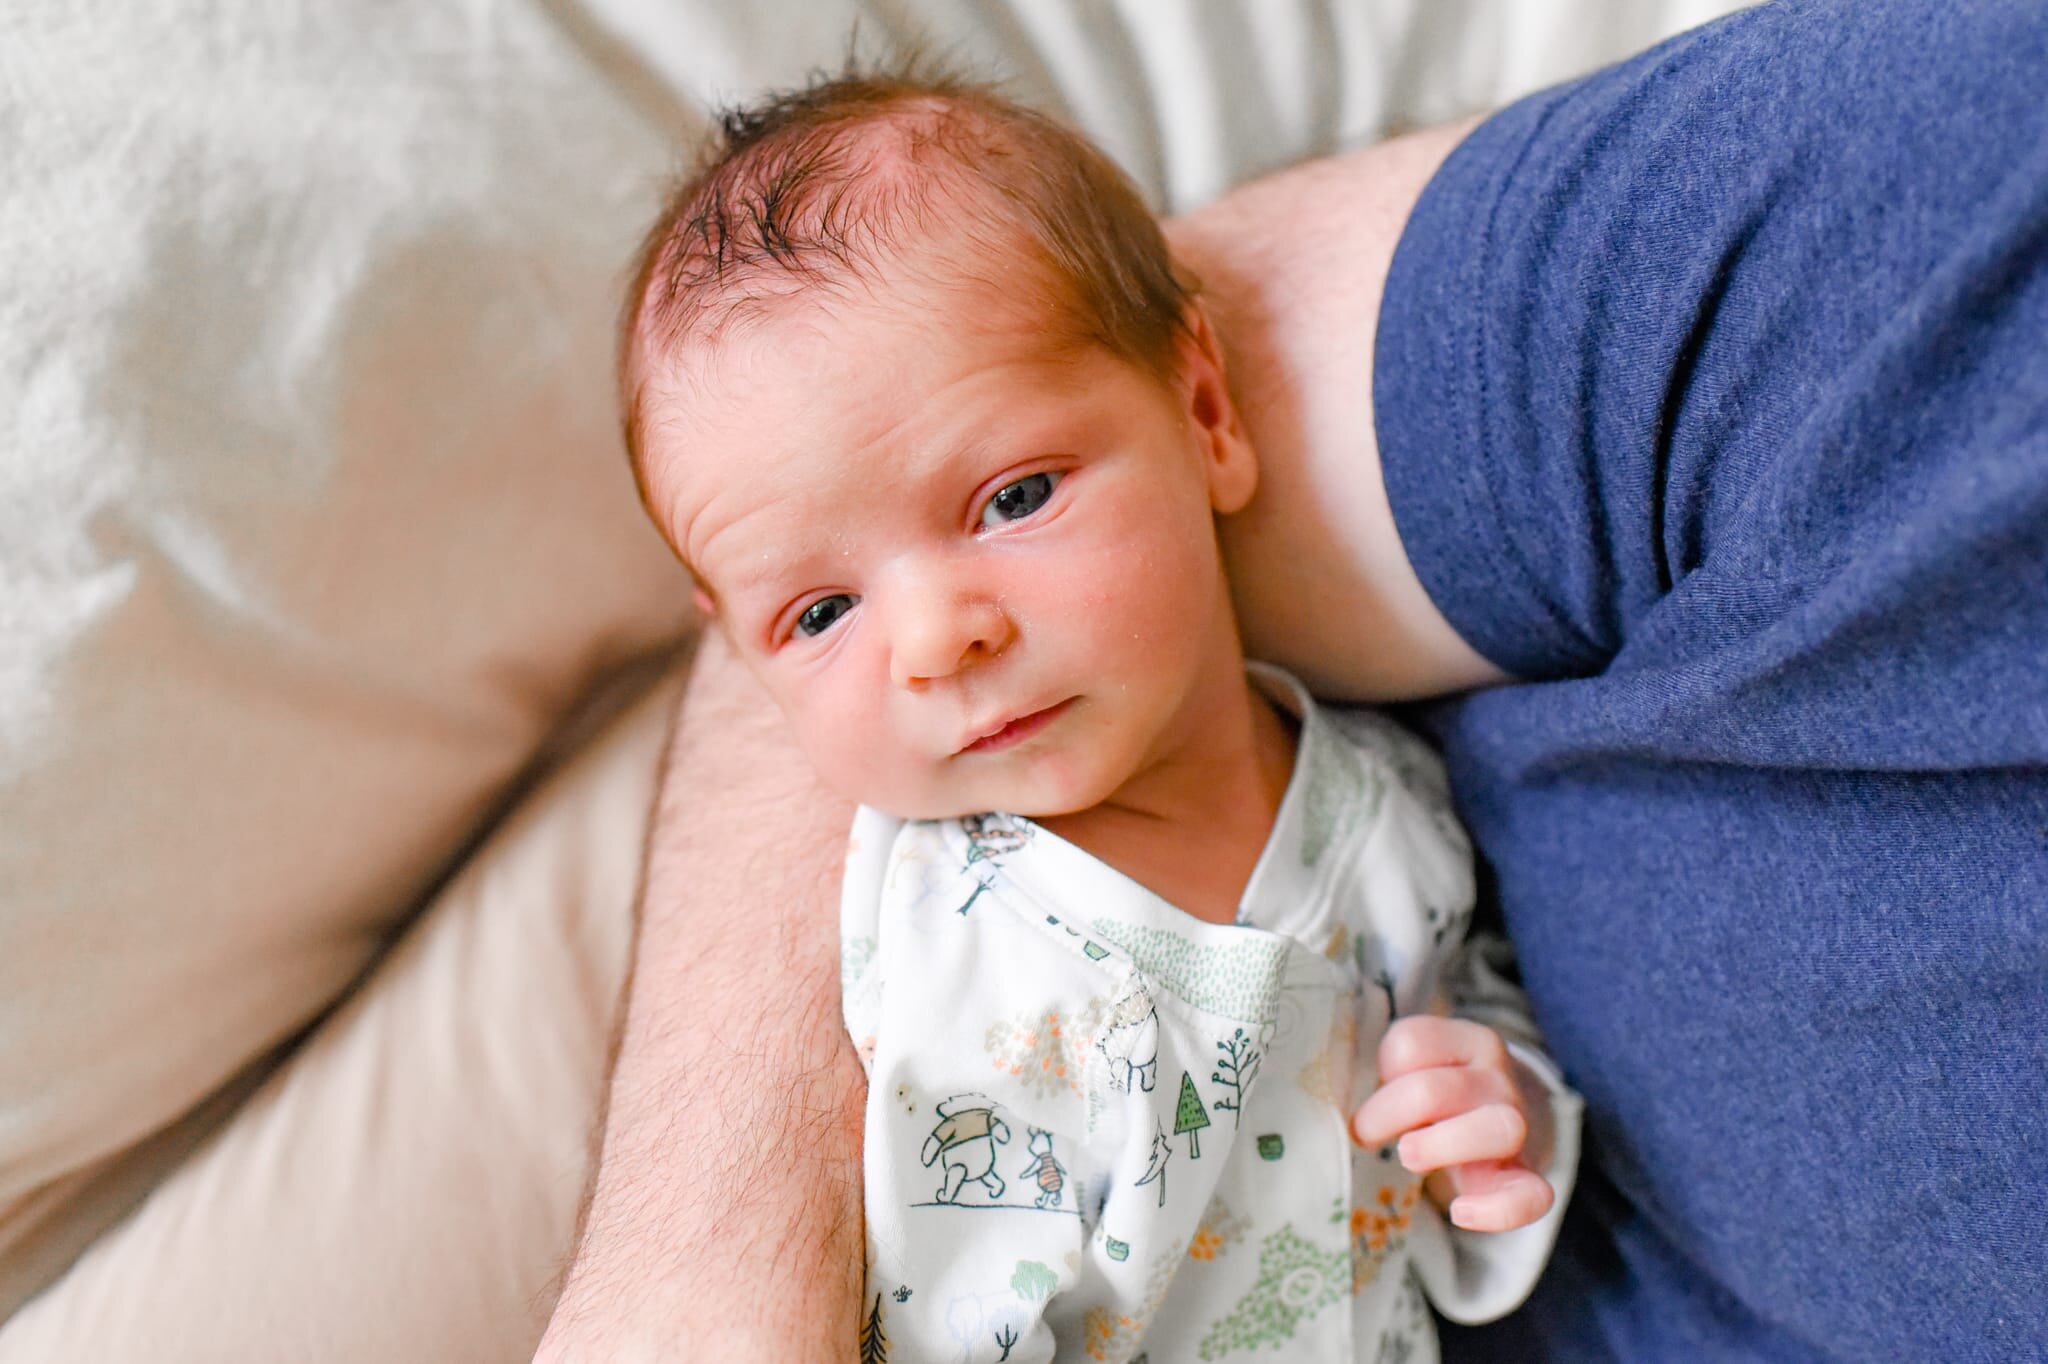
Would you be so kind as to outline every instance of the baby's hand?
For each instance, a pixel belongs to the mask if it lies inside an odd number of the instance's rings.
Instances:
[[[1377,1051],[1382,1085],[1352,1116],[1353,1136],[1364,1146],[1378,1146],[1399,1138],[1398,1157],[1408,1170],[1431,1174],[1426,1187],[1454,1224],[1471,1231],[1506,1231],[1538,1220],[1555,1199],[1549,1183],[1523,1163],[1525,1150],[1547,1147],[1547,1106],[1542,1103],[1540,1083],[1517,1064],[1495,1030],[1473,1021],[1419,1014],[1393,1022]],[[1544,1129],[1532,1144],[1530,1114],[1533,1109]]]

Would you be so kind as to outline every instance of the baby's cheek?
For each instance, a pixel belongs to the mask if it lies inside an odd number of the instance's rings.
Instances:
[[[891,809],[888,798],[897,796],[895,779],[884,760],[885,748],[876,742],[873,734],[851,727],[858,722],[813,710],[796,719],[795,730],[798,743],[822,783],[837,796],[900,815],[905,812]]]
[[[866,741],[834,743],[830,756],[830,767],[818,762],[819,774],[825,785],[840,797],[907,819],[945,819],[1001,807],[1001,803],[980,799],[957,780],[949,780],[941,768],[897,747],[873,742],[871,735]]]

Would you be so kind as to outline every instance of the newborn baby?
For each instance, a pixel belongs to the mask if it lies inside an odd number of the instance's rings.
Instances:
[[[1578,1104],[1536,1047],[1520,998],[1464,940],[1472,893],[1469,853],[1432,754],[1382,716],[1318,708],[1290,677],[1244,660],[1214,526],[1253,497],[1258,465],[1234,410],[1216,337],[1133,187],[1084,140],[982,88],[952,82],[848,76],[731,115],[710,164],[683,186],[648,238],[628,302],[621,367],[628,440],[646,508],[696,579],[699,600],[779,704],[825,783],[859,802],[842,903],[844,1015],[870,1080],[865,1134],[868,1290],[861,1345],[866,1359],[1427,1359],[1435,1353],[1428,1303],[1463,1321],[1510,1311],[1540,1273],[1573,1172]]]

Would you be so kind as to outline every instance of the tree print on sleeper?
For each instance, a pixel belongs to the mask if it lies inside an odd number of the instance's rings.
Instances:
[[[1021,1011],[987,1027],[983,1043],[995,1070],[1022,1085],[1025,1089],[1041,1099],[1062,1091],[1078,1095],[1084,1093],[1083,1078],[1089,1041],[1101,1028],[1106,1010],[1105,1000],[1097,996],[1075,1011],[1064,1013],[1056,1009]]]
[[[1237,1028],[1230,1039],[1219,1040],[1216,1044],[1219,1054],[1211,1080],[1230,1091],[1229,1096],[1214,1100],[1213,1106],[1217,1111],[1231,1113],[1234,1128],[1241,1120],[1245,1092],[1250,1086],[1258,1071],[1263,1054],[1241,1028]]]
[[[1349,1296],[1351,1285],[1351,1267],[1348,1249],[1323,1249],[1306,1240],[1288,1223],[1269,1235],[1261,1242],[1259,1275],[1253,1286],[1228,1314],[1213,1324],[1198,1346],[1201,1360],[1218,1360],[1232,1351],[1282,1345],[1293,1337],[1302,1320]]]
[[[1288,942],[1275,936],[1247,933],[1227,943],[1205,947],[1169,930],[1102,917],[1094,922],[1095,934],[1124,950],[1141,973],[1151,983],[1208,1012],[1260,1028],[1274,1021],[1283,984]]]
[[[1209,1126],[1211,1121],[1190,1073],[1183,1070],[1175,1120],[1174,1134],[1188,1136],[1188,1152],[1190,1159],[1200,1159],[1199,1131]]]
[[[882,1324],[882,1295],[876,1294],[870,1311],[865,1314],[859,1329],[857,1344],[859,1364],[887,1364],[888,1354],[888,1341]]]

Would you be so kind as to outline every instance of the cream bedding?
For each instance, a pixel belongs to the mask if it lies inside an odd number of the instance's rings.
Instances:
[[[161,1128],[312,1017],[360,973],[604,679],[672,646],[686,625],[679,575],[640,518],[616,447],[606,366],[617,274],[682,146],[705,126],[707,104],[836,62],[856,21],[866,47],[922,33],[929,45],[1082,122],[1165,208],[1183,208],[1272,165],[1490,104],[1731,7],[1713,0],[973,0],[796,0],[751,4],[600,0],[435,0],[386,4],[34,3],[12,7],[0,55],[0,734],[0,1232],[37,1189]]]

